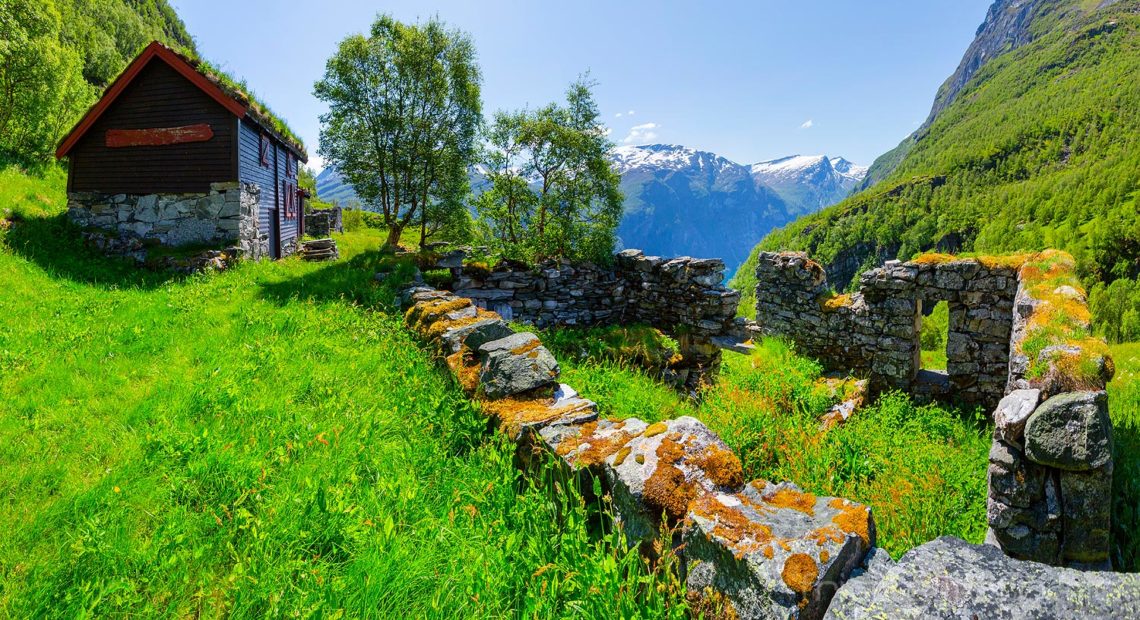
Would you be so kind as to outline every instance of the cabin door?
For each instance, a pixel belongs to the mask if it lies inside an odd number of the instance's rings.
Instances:
[[[279,218],[279,209],[270,209],[270,228],[269,232],[270,250],[270,257],[274,260],[281,259],[281,226]]]

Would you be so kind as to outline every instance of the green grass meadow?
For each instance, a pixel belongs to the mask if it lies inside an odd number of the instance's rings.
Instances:
[[[0,603],[0,617],[587,617],[682,616],[683,593],[666,566],[652,574],[636,553],[628,553],[572,490],[524,484],[513,464],[513,448],[488,431],[483,417],[403,326],[390,289],[372,283],[382,236],[373,230],[338,238],[345,261],[321,265],[292,260],[243,264],[229,272],[182,278],[148,272],[86,252],[62,218],[59,180],[39,181],[8,170],[0,173],[0,201],[16,224],[0,236],[0,395]]]

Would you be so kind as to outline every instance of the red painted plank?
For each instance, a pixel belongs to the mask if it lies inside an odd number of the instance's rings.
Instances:
[[[213,138],[214,134],[209,124],[198,124],[180,127],[139,129],[128,130],[122,129],[111,129],[106,131],[106,146],[110,148],[145,146],[161,146],[208,141]]]

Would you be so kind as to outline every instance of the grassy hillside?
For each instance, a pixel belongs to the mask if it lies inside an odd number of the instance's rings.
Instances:
[[[860,269],[885,258],[908,258],[924,250],[995,252],[1059,247],[1075,255],[1087,284],[1140,276],[1140,219],[1136,200],[1140,182],[1140,58],[1140,1],[1124,0],[1098,10],[1098,3],[1070,0],[1047,1],[1031,25],[1034,41],[990,60],[946,109],[908,145],[893,173],[874,187],[822,212],[801,219],[765,238],[756,249],[806,250],[825,263],[840,288]],[[749,294],[755,254],[734,283]]]
[[[293,260],[244,264],[228,273],[182,278],[150,273],[85,252],[62,217],[62,175],[37,180],[10,168],[0,171],[0,275],[0,317],[0,498],[0,617],[88,616],[585,617],[674,616],[685,612],[667,565],[656,576],[599,527],[577,496],[519,484],[512,448],[486,431],[485,420],[404,329],[390,289],[372,283],[381,235],[368,231],[338,238],[347,260],[326,266]]]

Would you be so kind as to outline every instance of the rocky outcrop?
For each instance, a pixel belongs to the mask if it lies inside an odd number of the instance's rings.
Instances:
[[[853,576],[834,599],[826,616],[829,620],[914,619],[989,619],[1096,618],[1125,620],[1140,617],[1140,579],[1137,575],[1079,571],[1012,559],[994,547],[968,544],[954,537],[944,537],[913,549],[904,555],[897,564],[875,559],[864,573]]]
[[[689,506],[689,526],[684,535],[686,584],[691,593],[710,590],[724,593],[740,617],[769,618],[773,620],[819,618],[826,610],[834,594],[873,546],[876,532],[869,508],[843,499],[814,496],[789,483],[779,484],[757,482],[748,485],[738,494],[707,494]]]

